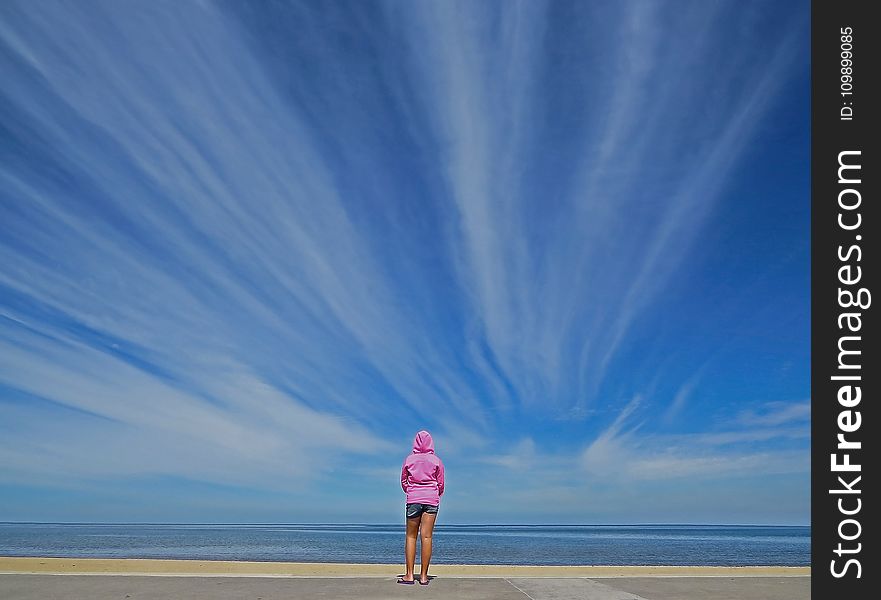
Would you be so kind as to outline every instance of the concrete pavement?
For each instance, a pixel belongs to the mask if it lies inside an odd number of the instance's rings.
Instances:
[[[379,600],[405,598],[471,600],[808,600],[810,596],[810,576],[725,577],[717,576],[693,577],[612,577],[608,578],[504,577],[434,577],[428,586],[395,584],[395,577],[325,577],[214,576],[25,574],[0,574],[0,598],[7,600],[169,600],[173,599],[214,600],[348,599]]]

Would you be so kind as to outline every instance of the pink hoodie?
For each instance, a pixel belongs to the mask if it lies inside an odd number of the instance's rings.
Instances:
[[[406,503],[422,503],[436,506],[439,505],[440,496],[444,494],[444,467],[442,461],[434,453],[434,447],[432,438],[429,432],[422,430],[416,434],[413,445],[413,451],[404,461],[401,474],[401,485],[406,495]]]

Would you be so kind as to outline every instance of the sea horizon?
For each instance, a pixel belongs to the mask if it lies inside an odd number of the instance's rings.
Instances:
[[[655,524],[463,524],[440,523],[434,528],[434,564],[577,565],[742,566],[805,566],[810,564],[811,526],[791,525]],[[0,522],[0,555],[93,558],[129,558],[380,564],[397,563],[403,559],[404,523],[76,523]]]
[[[176,525],[180,526],[193,525],[238,526],[304,525],[347,526],[392,526],[404,524],[393,522],[375,522],[297,521],[255,521],[249,522],[217,521],[75,521],[0,520],[0,525],[13,524],[79,525]],[[533,526],[556,527],[627,527],[658,526],[717,527],[811,527],[811,523],[749,523],[695,522],[650,522],[583,523],[525,523],[511,522],[487,523],[483,522],[465,523],[437,523],[435,527],[446,526],[500,527]]]

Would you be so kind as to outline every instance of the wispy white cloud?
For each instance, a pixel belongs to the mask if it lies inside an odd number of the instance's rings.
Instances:
[[[15,405],[5,409],[7,430],[0,445],[6,453],[28,454],[30,458],[9,463],[18,470],[64,474],[112,475],[165,473],[230,483],[257,483],[276,488],[275,479],[287,487],[324,466],[320,461],[303,460],[317,450],[328,460],[344,452],[376,453],[394,448],[349,419],[310,409],[253,377],[242,374],[215,375],[214,384],[187,392],[152,377],[131,365],[76,342],[59,344],[32,337],[20,345],[21,334],[7,330],[2,348],[6,359],[0,372],[5,383],[34,396],[80,411],[74,420],[69,413],[62,420],[50,419],[44,403]]]
[[[738,417],[738,421],[743,424],[749,426],[773,427],[796,422],[802,422],[809,421],[811,416],[811,405],[810,400],[798,402],[769,402],[755,410],[751,409],[742,411]]]
[[[691,396],[698,382],[698,377],[696,374],[680,386],[668,407],[663,417],[665,421],[669,422],[683,409]]]
[[[540,466],[539,465],[535,442],[530,438],[525,438],[519,441],[507,454],[485,454],[477,458],[477,461],[492,465],[505,467],[509,469],[520,470],[532,470]],[[541,466],[548,466],[544,464]]]
[[[629,481],[666,480],[696,476],[714,478],[748,475],[788,473],[806,473],[809,468],[809,456],[800,445],[785,447],[756,447],[760,442],[803,440],[810,432],[805,430],[772,428],[743,430],[737,429],[721,432],[694,434],[674,434],[640,433],[638,425],[632,424],[631,415],[637,403],[632,400],[621,412],[616,420],[585,448],[580,457],[582,468],[591,475]]]

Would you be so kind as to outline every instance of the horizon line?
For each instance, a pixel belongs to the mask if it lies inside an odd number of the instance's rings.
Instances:
[[[348,525],[369,526],[398,526],[402,523],[315,522],[194,522],[148,521],[0,521],[0,525],[165,525],[189,525],[254,526],[311,525],[344,526]],[[635,523],[437,523],[436,527],[445,526],[512,527],[630,527],[656,526],[715,527],[811,527],[811,523],[804,524],[780,523],[685,523],[663,522],[639,522]]]

